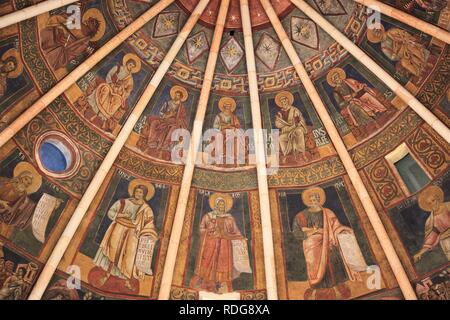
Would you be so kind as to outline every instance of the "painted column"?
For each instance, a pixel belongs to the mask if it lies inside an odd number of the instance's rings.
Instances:
[[[128,38],[142,27],[149,21],[173,2],[175,0],[161,0],[111,39],[71,72],[67,75],[51,89],[35,102],[7,127],[0,133],[0,148],[37,115],[43,110],[59,96],[99,62]]]
[[[430,23],[424,21],[407,13],[376,0],[353,0],[356,2],[371,8],[375,10],[380,12],[385,15],[393,18],[403,23],[419,30],[432,36],[448,44],[450,43],[450,34],[449,32]]]
[[[306,90],[333,144],[358,195],[376,234],[404,296],[405,299],[414,300],[417,298],[406,273],[396,253],[392,243],[384,227],[376,209],[360,176],[328,112],[302,63],[289,38],[269,1],[270,0],[260,0],[283,46]]]
[[[261,110],[260,105],[254,52],[251,21],[249,10],[248,0],[240,0],[240,8],[242,21],[248,78],[253,129],[255,144],[255,150],[257,174],[259,200],[260,204],[261,219],[263,242],[264,262],[267,296],[268,300],[274,300],[278,299],[276,278],[275,260],[273,242],[270,207],[265,151],[265,147],[262,130]]]
[[[121,130],[90,183],[57,243],[45,265],[36,283],[33,288],[29,297],[30,300],[36,300],[41,298],[77,229],[86,213],[97,192],[104,181],[113,164],[145,108],[151,99],[155,91],[193,28],[198,20],[209,1],[210,0],[200,0],[193,12],[180,32],[147,86]]]
[[[76,2],[80,0],[47,0],[37,4],[27,7],[21,10],[18,10],[0,17],[0,29],[36,16],[41,14],[67,5]]]
[[[228,10],[229,6],[230,0],[222,0],[220,6],[218,14],[205,72],[192,131],[189,147],[187,153],[183,175],[180,187],[180,192],[178,197],[176,210],[165,261],[164,266],[159,294],[159,300],[169,300],[170,294],[176,260],[178,253],[178,249],[183,227],[184,220],[196,161],[201,140],[202,130],[207,107],[215,69]]]
[[[366,67],[375,75],[399,97],[403,101],[407,104],[427,123],[440,135],[448,142],[450,143],[450,129],[443,123],[429,110],[421,103],[407,90],[399,83],[387,72],[357,46],[344,35],[303,0],[291,0],[291,2],[301,10],[307,16],[325,31],[345,49],[357,59],[360,63]]]

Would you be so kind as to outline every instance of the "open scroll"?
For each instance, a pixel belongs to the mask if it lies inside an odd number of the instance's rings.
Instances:
[[[144,235],[139,238],[138,248],[137,248],[135,264],[137,269],[138,270],[148,275],[152,275],[153,274],[151,266],[153,255],[155,245],[156,241],[152,237],[148,235]]]
[[[236,277],[241,273],[252,273],[252,270],[250,266],[248,250],[247,243],[247,239],[240,239],[231,241],[232,245],[233,261],[233,266],[235,270]]]
[[[32,231],[35,238],[42,243],[46,242],[45,241],[45,232],[50,218],[52,214],[56,208],[58,204],[58,199],[44,192],[35,208],[32,219]]]
[[[361,251],[354,234],[352,233],[339,233],[337,237],[342,254],[344,259],[346,263],[352,271],[358,272],[367,271],[367,265]]]

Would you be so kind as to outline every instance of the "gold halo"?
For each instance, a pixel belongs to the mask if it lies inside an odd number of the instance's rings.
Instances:
[[[236,108],[236,102],[233,98],[227,97],[223,97],[219,100],[218,105],[219,108],[223,113],[224,109],[224,104],[226,103],[230,103],[232,105],[231,110],[231,112],[234,112]]]
[[[305,205],[308,206],[311,204],[309,198],[312,193],[316,193],[319,195],[320,199],[320,204],[321,206],[325,203],[326,199],[325,191],[320,187],[313,187],[303,191],[301,195],[302,200]]]
[[[432,195],[433,195],[437,194],[441,203],[444,201],[444,193],[442,189],[440,187],[432,185],[424,189],[419,195],[418,202],[421,209],[428,212],[432,211],[432,208],[430,208],[427,202],[428,198]]]
[[[176,92],[181,92],[182,94],[181,101],[184,102],[187,100],[188,96],[187,90],[180,86],[176,85],[172,87],[170,91],[170,96],[173,100]]]
[[[383,38],[385,32],[385,28],[384,27],[381,23],[376,23],[372,28],[368,28],[367,33],[367,37],[370,43],[379,43]],[[375,30],[381,30],[381,32],[377,33],[375,33]]]
[[[212,210],[213,209],[214,210],[217,199],[221,198],[222,199],[225,201],[225,205],[226,207],[225,211],[227,211],[227,212],[231,209],[233,205],[233,201],[232,197],[228,194],[224,193],[213,193],[209,198],[209,204]]]
[[[135,67],[133,67],[131,71],[132,73],[136,73],[140,71],[141,67],[141,61],[139,57],[134,54],[130,53],[129,53],[125,55],[124,56],[122,60],[123,65],[126,66],[127,63],[131,60],[133,60],[135,63]]]
[[[16,60],[16,69],[13,71],[8,73],[7,77],[10,78],[16,78],[22,74],[23,70],[23,66],[21,58],[19,53],[16,49],[12,48],[8,50],[2,55],[2,61],[4,61],[10,57],[14,57]]]
[[[83,23],[87,21],[91,17],[96,19],[99,23],[99,27],[96,34],[89,40],[93,42],[100,40],[103,36],[105,34],[106,26],[106,22],[104,17],[100,11],[98,9],[94,8],[90,8],[84,13],[82,17],[82,21]]]
[[[329,85],[333,87],[337,85],[336,84],[333,79],[335,74],[337,73],[342,80],[345,79],[346,79],[346,74],[344,70],[342,68],[336,67],[329,71],[327,75],[327,81]]]
[[[141,179],[134,179],[129,183],[128,190],[129,196],[132,197],[134,192],[134,190],[137,186],[142,185],[147,187],[148,191],[146,197],[147,202],[149,200],[154,196],[155,190],[153,184],[148,181]]]
[[[32,180],[32,184],[26,189],[27,193],[27,194],[31,194],[37,191],[41,186],[42,182],[42,178],[41,176],[33,166],[28,162],[22,161],[17,164],[14,169],[13,173],[13,177],[17,177],[26,171],[30,172],[33,178]]]
[[[292,105],[294,101],[294,98],[291,92],[287,91],[283,91],[279,93],[275,96],[275,102],[278,107],[281,107],[281,103],[280,99],[283,97],[286,97],[288,100],[290,105]]]

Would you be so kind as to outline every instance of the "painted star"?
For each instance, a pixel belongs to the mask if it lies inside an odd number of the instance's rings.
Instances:
[[[193,40],[193,45],[198,49],[202,48],[204,44],[202,37],[200,35],[196,37]]]
[[[163,16],[163,24],[166,29],[172,29],[174,26],[174,21],[173,17],[169,16],[165,16],[164,18]]]

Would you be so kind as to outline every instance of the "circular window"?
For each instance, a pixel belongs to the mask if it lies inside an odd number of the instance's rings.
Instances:
[[[59,178],[65,178],[73,175],[76,171],[80,163],[80,157],[79,152],[75,145],[68,137],[61,133],[56,131],[50,131],[42,135],[38,140],[35,147],[35,155],[39,168],[47,174],[47,175]]]

